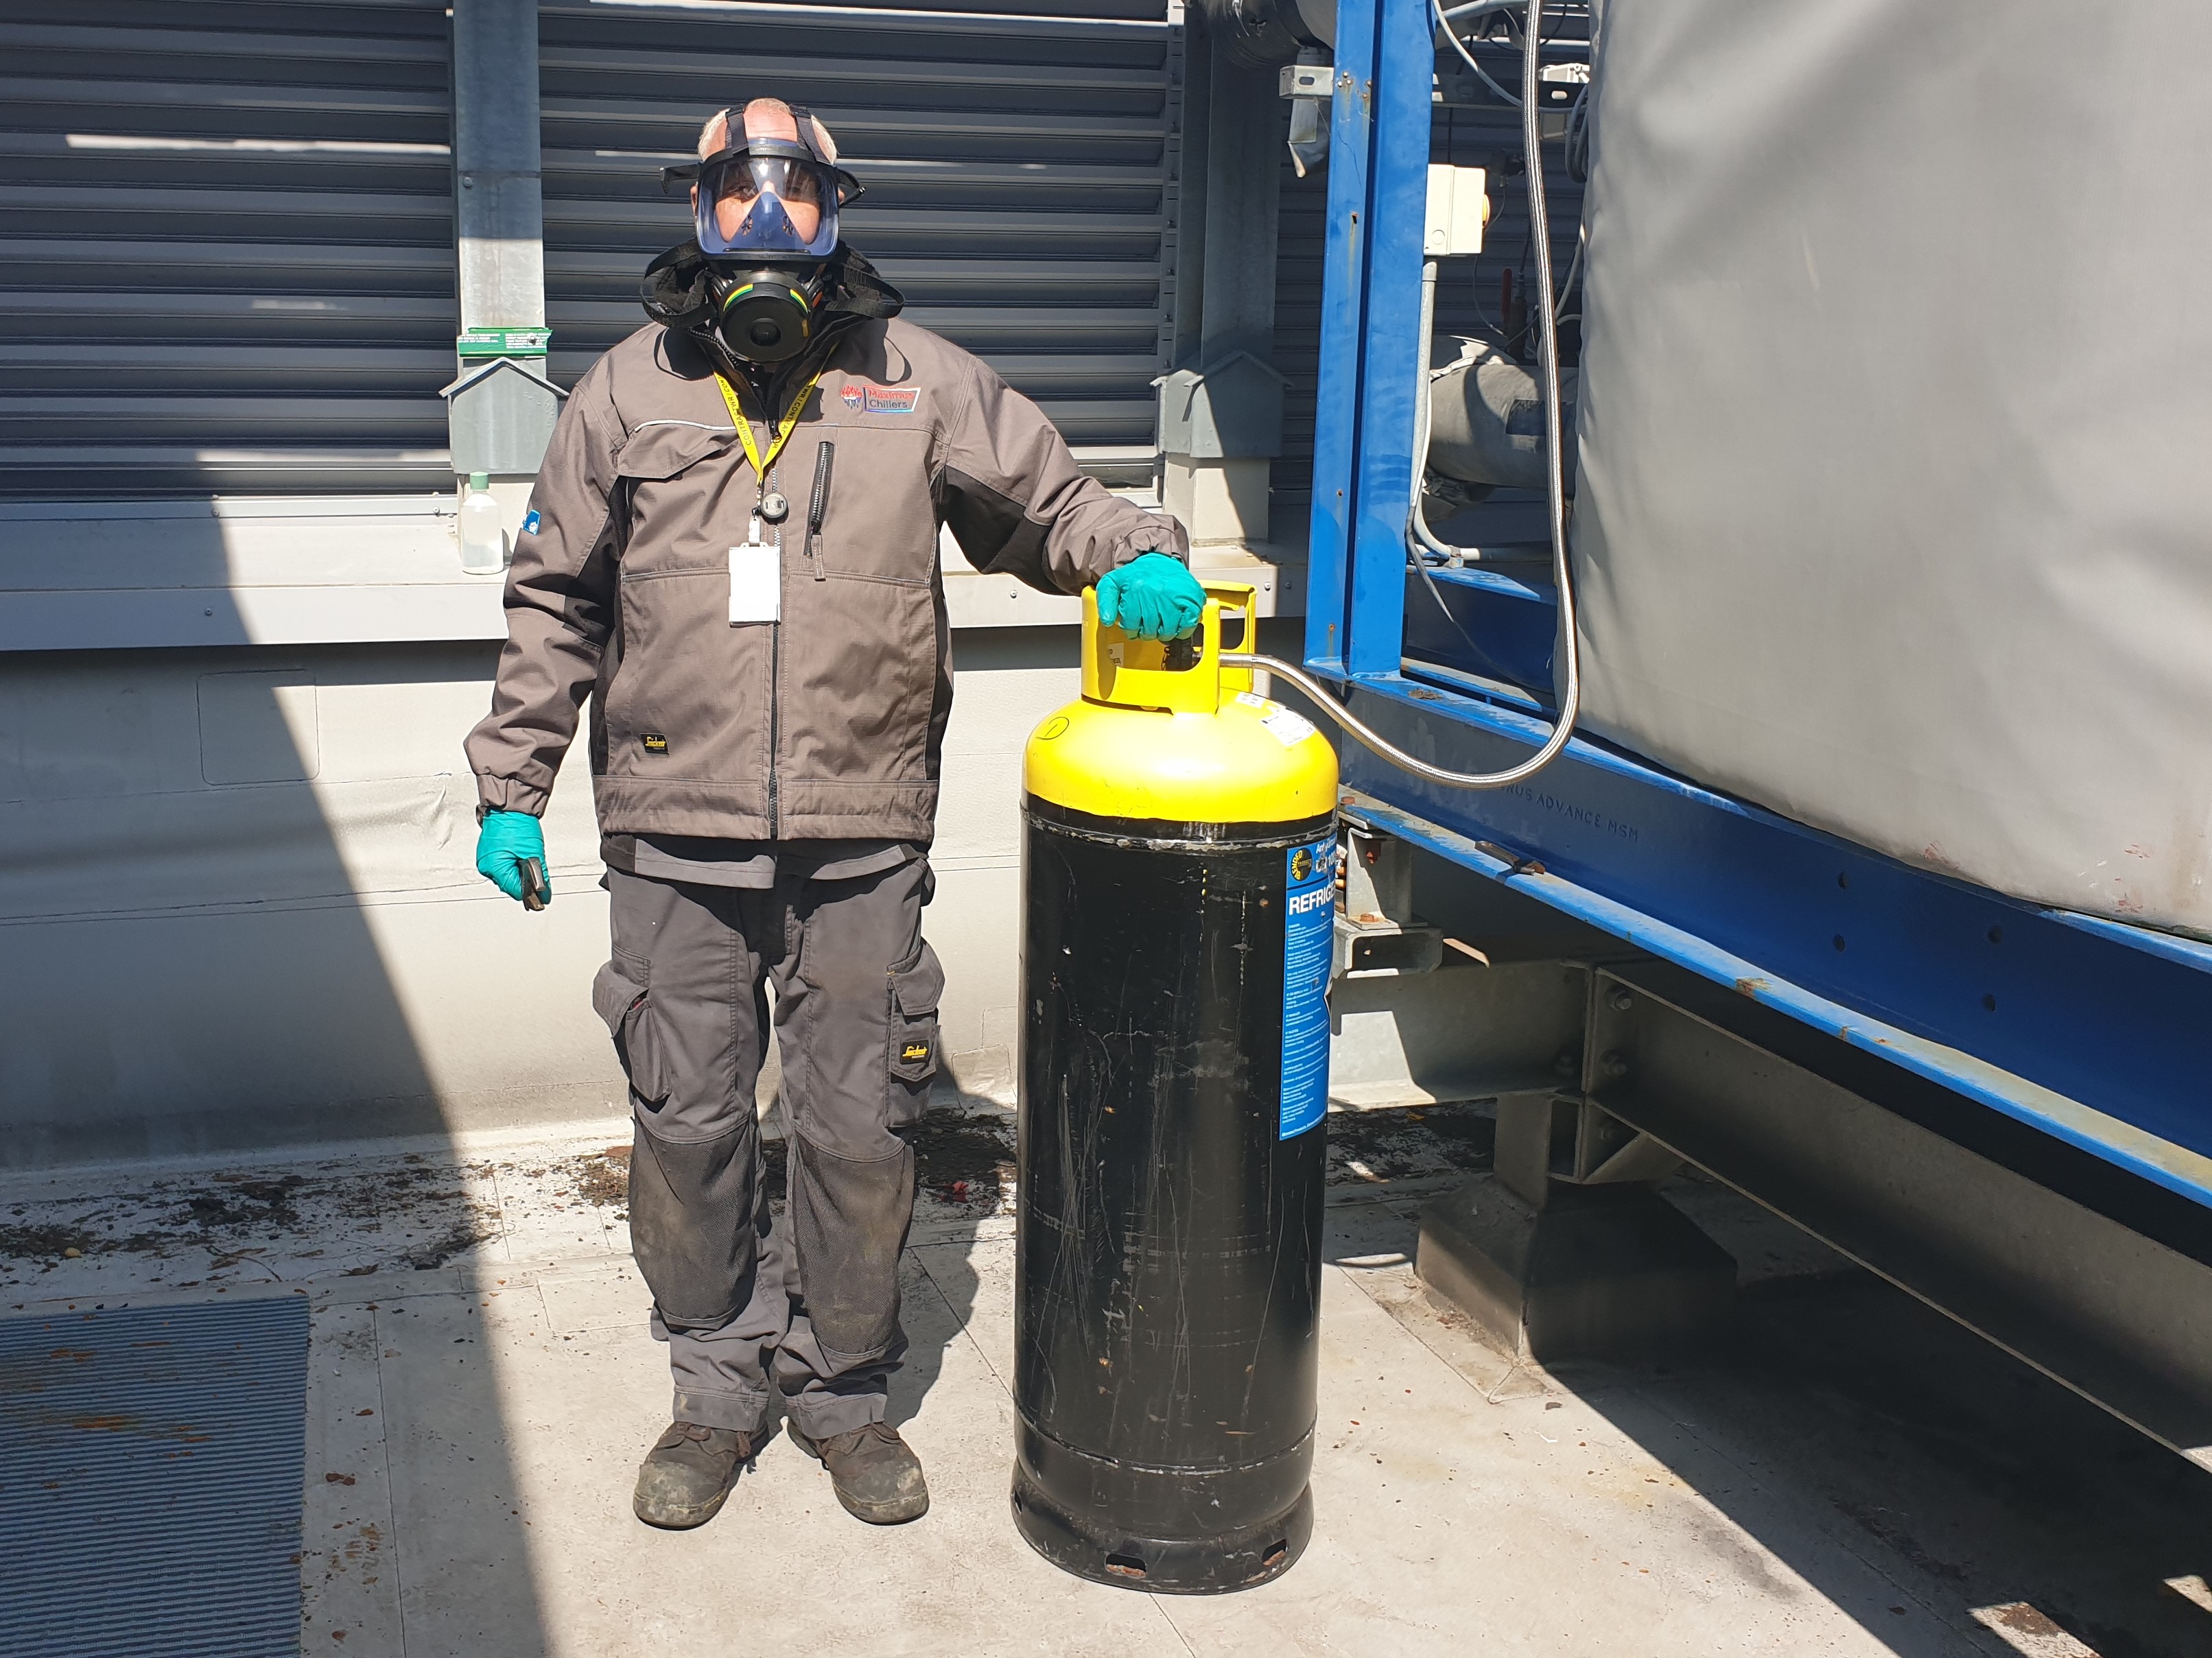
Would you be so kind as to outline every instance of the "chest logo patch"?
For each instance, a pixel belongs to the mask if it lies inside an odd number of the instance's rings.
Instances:
[[[920,394],[918,387],[898,388],[868,386],[862,388],[865,412],[874,414],[911,415],[916,411]]]
[[[860,384],[848,382],[841,388],[840,398],[844,406],[849,410],[859,410],[863,408],[865,394],[863,387]]]

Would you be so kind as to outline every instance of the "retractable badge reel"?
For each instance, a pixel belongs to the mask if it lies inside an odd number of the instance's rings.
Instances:
[[[750,517],[747,541],[729,550],[730,572],[729,624],[735,625],[781,623],[781,525],[790,512],[787,499],[768,484],[775,459],[785,447],[821,374],[818,368],[794,400],[780,431],[773,429],[765,454],[757,446],[738,397],[726,380],[719,383],[762,490]]]

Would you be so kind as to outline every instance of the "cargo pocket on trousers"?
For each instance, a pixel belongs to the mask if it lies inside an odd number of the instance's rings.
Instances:
[[[890,1126],[897,1127],[914,1122],[923,1114],[932,1077],[939,1071],[939,1010],[945,983],[943,968],[932,947],[925,940],[913,964],[891,969],[890,975],[889,1039],[887,1061]]]
[[[671,1090],[665,1055],[649,992],[649,963],[617,950],[592,982],[593,1010],[607,1025],[635,1097],[652,1108],[665,1102]]]

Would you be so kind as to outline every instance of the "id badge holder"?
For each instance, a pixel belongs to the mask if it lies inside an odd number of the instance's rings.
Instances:
[[[729,549],[730,579],[728,618],[730,625],[781,623],[781,562],[779,544],[762,538],[760,519],[753,518],[749,541]]]

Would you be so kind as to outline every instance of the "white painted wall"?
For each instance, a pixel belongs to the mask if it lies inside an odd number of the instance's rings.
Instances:
[[[588,780],[578,761],[564,774],[546,820],[556,902],[535,916],[496,893],[473,872],[474,798],[459,744],[487,702],[495,646],[465,641],[426,644],[29,653],[0,655],[0,1165],[69,1160],[82,1156],[479,1128],[619,1110],[620,1079],[587,988],[606,947]],[[1073,628],[960,629],[929,935],[945,961],[945,1051],[963,1087],[1010,1095],[1015,1029],[1020,749],[1030,728],[1077,691]]]

